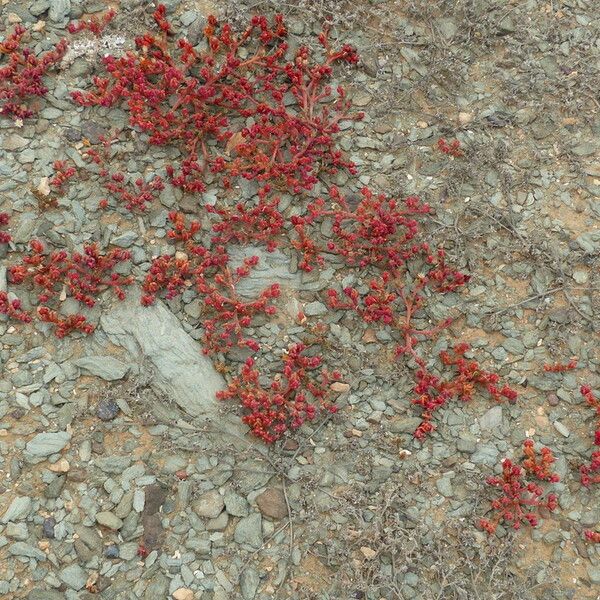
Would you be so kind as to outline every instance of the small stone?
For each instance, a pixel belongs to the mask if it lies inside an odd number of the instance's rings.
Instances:
[[[111,421],[118,415],[119,411],[119,407],[114,401],[106,399],[102,399],[98,404],[96,408],[96,416],[100,419],[104,421]]]
[[[96,521],[101,525],[110,529],[115,530],[120,529],[123,525],[123,521],[113,513],[109,511],[102,511],[96,514]]]
[[[224,500],[218,490],[210,490],[202,495],[196,500],[193,502],[192,507],[198,516],[208,518],[216,518],[222,511],[224,507]]]
[[[194,600],[194,592],[190,588],[179,588],[173,592],[173,600]]]
[[[114,559],[119,558],[119,549],[117,545],[113,544],[107,546],[104,551],[104,556],[107,558]]]
[[[256,570],[251,567],[247,567],[240,575],[240,589],[244,600],[253,600],[256,594],[260,582],[260,578]]]
[[[27,600],[65,600],[64,594],[58,591],[45,589],[36,588],[31,590],[27,596]]]
[[[549,394],[548,397],[548,402],[550,406],[555,406],[559,405],[560,401],[557,395],[555,394]]]
[[[14,523],[10,522],[7,526],[5,532],[6,536],[10,538],[23,541],[28,538],[28,531],[26,523]]]
[[[569,429],[563,424],[559,421],[555,421],[553,424],[555,428],[562,436],[566,438],[569,437],[570,433]]]
[[[353,105],[360,107],[366,106],[370,103],[372,99],[371,95],[363,91],[359,91],[353,95],[352,101]]]
[[[327,314],[329,311],[325,304],[319,301],[315,301],[307,304],[304,308],[304,314],[307,316],[321,316]]]
[[[49,18],[52,22],[57,23],[61,22],[69,16],[71,8],[71,0],[50,0],[49,7]]]
[[[234,530],[234,539],[236,543],[249,545],[256,549],[261,548],[263,542],[262,523],[262,519],[260,513],[253,513],[247,517],[241,519]]]
[[[145,491],[137,488],[134,492],[132,506],[135,512],[141,513],[144,509],[145,503]]]
[[[9,151],[13,151],[18,150],[29,144],[28,140],[22,137],[17,134],[11,134],[4,139],[2,146],[5,150]]]
[[[229,516],[227,512],[223,511],[217,518],[211,519],[207,521],[206,526],[207,531],[222,531],[226,529],[229,521]]]
[[[36,457],[46,457],[59,452],[69,443],[71,436],[68,432],[60,431],[62,432],[47,432],[38,434],[26,444],[26,452]]]
[[[78,359],[74,364],[81,369],[89,374],[97,376],[105,380],[110,381],[118,380],[124,378],[130,369],[128,365],[110,356],[89,356]]]
[[[228,514],[238,517],[243,517],[247,516],[249,512],[249,508],[248,503],[245,498],[234,492],[229,492],[231,493],[226,494],[224,498],[225,508]]]
[[[288,512],[284,494],[280,489],[274,488],[268,488],[255,498],[258,507],[262,514],[270,518],[277,519],[282,519],[288,516]]]
[[[502,406],[493,406],[479,419],[479,423],[482,430],[486,430],[495,429],[501,425],[502,421]]]
[[[337,393],[344,393],[349,391],[350,389],[350,384],[336,381],[336,382],[332,383],[330,387],[331,390]]]
[[[56,536],[54,530],[56,524],[56,520],[52,517],[47,517],[49,518],[45,518],[42,526],[42,530],[44,537],[52,539]]]
[[[600,567],[592,565],[588,565],[587,568],[587,572],[591,583],[596,585],[600,585]]]
[[[88,576],[84,570],[77,564],[71,564],[63,569],[59,574],[60,579],[69,587],[77,591],[82,589],[86,584]]]
[[[368,560],[373,560],[377,555],[377,551],[371,548],[366,546],[361,546],[360,550],[364,557]]]
[[[451,480],[449,477],[442,477],[436,481],[436,487],[439,493],[444,497],[449,498],[453,496],[453,492]]]
[[[70,464],[65,458],[61,458],[60,460],[55,463],[49,465],[48,468],[51,471],[59,473],[64,473],[69,472],[70,468]]]
[[[44,552],[25,542],[16,542],[8,548],[9,553],[13,556],[20,556],[29,558],[33,558],[39,561],[45,561],[47,557]]]
[[[5,524],[14,521],[22,520],[27,517],[31,509],[32,503],[31,497],[21,496],[13,499],[11,503],[0,521]]]

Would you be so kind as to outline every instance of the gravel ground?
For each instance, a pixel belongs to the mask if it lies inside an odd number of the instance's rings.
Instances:
[[[344,371],[339,414],[306,426],[280,444],[266,447],[243,432],[235,406],[218,406],[209,420],[204,410],[229,373],[215,368],[197,350],[199,306],[190,294],[145,310],[131,294],[123,304],[107,299],[89,314],[100,324],[92,337],[58,340],[43,327],[0,322],[0,597],[34,600],[116,599],[452,599],[600,599],[600,546],[584,543],[582,530],[600,528],[600,490],[581,486],[576,469],[591,453],[592,416],[578,390],[583,382],[600,389],[600,101],[600,12],[594,0],[459,0],[250,2],[166,1],[172,23],[194,38],[211,12],[240,22],[255,11],[286,13],[294,42],[309,39],[322,19],[331,19],[336,36],[358,47],[362,62],[341,76],[366,118],[345,131],[341,145],[360,166],[360,180],[338,182],[355,191],[365,184],[394,196],[420,195],[436,209],[428,234],[472,280],[460,294],[449,294],[428,309],[433,319],[456,315],[449,337],[470,342],[477,360],[521,392],[517,405],[493,405],[483,399],[441,410],[438,431],[421,443],[411,436],[420,419],[410,404],[412,381],[409,371],[389,359],[389,332],[373,329],[347,312],[328,310],[324,290],[346,273],[334,268],[300,274],[292,252],[255,250],[265,267],[244,284],[250,297],[268,282],[279,281],[284,289],[279,319],[259,326],[253,334],[274,351],[262,364],[267,371],[291,340],[318,343],[326,364]],[[0,208],[12,210],[11,233],[18,248],[37,235],[73,248],[91,239],[130,249],[134,258],[123,269],[138,276],[165,244],[167,210],[187,200],[168,188],[144,219],[99,217],[97,180],[77,181],[53,210],[41,206],[33,191],[58,157],[81,163],[80,149],[111,129],[126,129],[127,115],[120,109],[83,109],[70,102],[68,91],[83,86],[106,47],[115,53],[150,23],[146,2],[121,1],[114,34],[103,45],[74,53],[52,79],[38,116],[17,127],[7,118],[0,122]],[[552,449],[557,458],[559,508],[534,528],[490,538],[473,525],[489,509],[490,491],[485,482],[505,455],[513,457],[527,435]],[[34,37],[38,51],[63,37],[68,20],[105,9],[106,3],[92,0],[4,0],[0,9],[0,36],[15,23],[46,23]],[[146,148],[142,139],[132,136],[122,143],[121,167],[132,175],[164,171],[169,151]],[[567,359],[578,356],[577,371],[545,374],[543,364]],[[439,138],[459,139],[465,156],[452,158],[436,149]],[[444,336],[428,349],[434,357],[448,342]],[[147,323],[169,323],[166,338]],[[308,321],[298,326],[293,318],[302,307]],[[221,358],[240,363],[247,356],[242,352]],[[219,191],[211,186],[202,199],[208,203]],[[6,285],[6,268],[1,266],[0,289]],[[239,191],[251,196],[251,184]]]

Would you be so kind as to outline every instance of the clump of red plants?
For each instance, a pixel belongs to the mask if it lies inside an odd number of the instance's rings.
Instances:
[[[66,316],[61,315],[58,310],[61,301],[70,296],[79,303],[88,307],[93,307],[100,292],[111,288],[119,299],[126,297],[123,287],[132,283],[133,277],[125,277],[113,271],[116,265],[130,259],[130,252],[116,248],[103,255],[95,244],[85,244],[82,252],[74,252],[70,254],[65,250],[47,251],[43,243],[38,240],[31,240],[29,250],[20,263],[10,266],[8,270],[9,282],[15,285],[28,285],[37,297],[37,317],[42,321],[54,324],[56,337],[61,338],[76,330],[88,334],[94,330],[94,326],[88,322],[85,316],[79,313]],[[8,297],[0,299],[0,312],[24,322],[31,322],[33,317],[30,313],[21,310],[21,302],[17,300],[8,301]]]
[[[152,145],[180,145],[183,158],[180,163],[168,166],[167,171],[172,183],[187,191],[200,192],[206,189],[204,180],[207,173],[221,173],[226,187],[233,175],[260,181],[278,181],[296,192],[314,187],[320,169],[331,173],[341,168],[355,172],[355,167],[335,146],[335,135],[340,131],[340,121],[362,118],[353,112],[341,86],[335,92],[328,83],[335,63],[355,64],[359,58],[352,47],[345,45],[338,49],[331,48],[327,28],[319,36],[323,56],[315,59],[304,45],[290,55],[283,20],[279,14],[271,25],[264,16],[255,16],[242,34],[236,34],[229,24],[220,24],[211,15],[204,30],[206,48],[200,52],[184,38],[176,38],[172,27],[167,20],[164,6],[160,5],[153,16],[161,32],[155,34],[147,33],[135,39],[135,49],[120,57],[108,55],[103,60],[107,76],[94,78],[95,90],[90,92],[77,91],[72,94],[74,101],[85,106],[127,105],[131,125],[146,133]]]
[[[8,226],[10,219],[10,215],[5,212],[0,212],[0,227],[4,228],[4,227]],[[0,244],[8,244],[12,239],[11,235],[6,231],[2,230],[4,231],[0,231]]]
[[[492,501],[491,508],[494,512],[494,516],[490,519],[480,519],[479,526],[491,535],[495,532],[499,524],[505,524],[518,531],[524,522],[535,527],[539,521],[539,509],[546,509],[552,512],[558,505],[556,495],[551,492],[544,497],[544,489],[538,482],[557,483],[560,477],[549,468],[556,461],[550,449],[543,447],[538,456],[535,450],[533,441],[529,439],[523,443],[523,452],[525,456],[520,465],[506,458],[502,462],[502,472],[500,476],[492,476],[487,479],[488,484],[498,489],[499,497]]]
[[[461,144],[459,140],[455,139],[448,143],[445,138],[440,138],[438,141],[437,146],[440,151],[445,154],[457,158],[462,157],[464,154],[461,148]]]
[[[562,363],[558,362],[546,364],[545,363],[543,367],[545,372],[564,372],[573,370],[577,368],[577,364],[578,362],[576,358],[572,358],[568,363]]]
[[[588,488],[591,484],[596,484],[600,483],[600,450],[592,452],[590,464],[580,466],[580,473],[581,483]],[[589,406],[593,408],[596,414],[596,422],[594,436],[594,445],[600,446],[600,400],[593,392],[590,386],[586,385],[580,387],[580,391]]]
[[[205,191],[208,180],[220,182],[224,192],[213,206],[204,207],[205,218],[188,217],[176,209],[169,212],[171,251],[154,258],[143,282],[142,304],[148,306],[159,297],[172,300],[185,292],[199,300],[203,350],[214,357],[238,348],[250,355],[218,398],[241,403],[244,423],[264,442],[273,443],[321,414],[337,412],[332,384],[342,378],[341,372],[326,370],[314,347],[299,342],[290,345],[266,378],[259,369],[261,347],[248,331],[274,315],[281,289],[274,283],[248,299],[239,292],[240,286],[258,265],[259,257],[250,254],[234,265],[230,247],[263,244],[270,253],[286,241],[298,252],[298,267],[307,273],[334,260],[363,278],[358,284],[332,287],[325,292],[330,308],[354,313],[365,323],[390,330],[398,359],[404,359],[415,375],[412,403],[420,412],[421,421],[413,436],[421,441],[434,432],[436,411],[453,400],[469,402],[480,392],[499,402],[516,403],[517,392],[468,356],[471,347],[463,342],[439,353],[439,361],[428,362],[418,347],[452,325],[451,317],[423,327],[429,298],[461,290],[470,277],[449,264],[444,248],[433,248],[423,239],[423,224],[433,209],[414,195],[400,199],[363,188],[358,199],[330,186],[326,193],[305,202],[303,193],[315,189],[320,177],[343,170],[354,176],[357,167],[337,147],[342,122],[362,119],[362,113],[354,111],[343,87],[331,85],[334,66],[357,64],[359,56],[351,45],[334,46],[327,26],[318,37],[321,51],[313,52],[305,45],[291,51],[283,18],[255,16],[241,33],[208,16],[202,43],[193,47],[186,38],[178,37],[161,4],[152,15],[158,31],[135,38],[135,48],[118,57],[105,55],[102,75],[93,77],[93,90],[72,92],[73,101],[82,106],[123,107],[128,111],[130,126],[146,135],[150,145],[177,147],[180,158],[166,166],[166,176],[132,180],[108,163],[112,140],[101,138],[104,155],[89,147],[84,156],[99,166],[98,175],[108,196],[98,201],[101,209],[117,203],[138,216],[145,214],[167,182],[191,194]],[[50,251],[39,240],[32,240],[24,258],[8,268],[8,283],[30,290],[36,310],[26,310],[14,292],[0,291],[0,314],[27,324],[36,319],[53,324],[58,338],[75,331],[91,333],[95,328],[82,313],[63,315],[59,306],[69,296],[87,308],[95,305],[99,294],[110,288],[120,300],[133,278],[118,274],[120,264],[130,259],[130,253],[116,248],[103,254],[95,244],[85,244],[82,252]],[[536,526],[542,509],[555,510],[557,498],[542,487],[559,481],[551,466],[556,461],[548,447],[536,452],[532,440],[526,440],[521,461],[503,460],[501,474],[486,481],[500,493],[492,503],[493,517],[479,521],[484,530],[493,534],[501,523],[518,530],[524,522]],[[27,31],[19,24],[0,46],[0,113],[21,120],[36,113],[30,99],[48,93],[42,78],[61,60],[68,46],[64,40],[38,58],[21,44]],[[70,33],[88,32],[100,37],[116,16],[112,9],[101,16],[69,24]],[[56,160],[50,186],[59,194],[77,173],[75,167]],[[600,452],[593,452],[590,463],[580,467],[581,482],[586,487],[600,482]],[[235,200],[234,186],[241,178],[259,184],[254,199]],[[593,444],[600,446],[600,402],[587,385],[580,390],[598,417]],[[464,155],[459,140],[438,140],[437,150],[456,159]],[[577,359],[543,365],[546,372],[558,373],[576,369]],[[294,194],[294,216],[288,219],[281,210],[280,192]],[[600,543],[600,533],[585,530],[586,540]],[[0,244],[13,244],[9,232],[1,230]],[[0,212],[0,227],[8,226],[9,214]],[[143,558],[148,550],[141,544],[137,553]]]
[[[268,285],[253,301],[241,297],[236,289],[241,279],[249,276],[251,271],[258,263],[258,256],[251,256],[243,259],[242,264],[234,268],[224,245],[206,246],[194,240],[201,228],[200,221],[193,221],[188,225],[183,214],[172,211],[169,215],[172,227],[167,236],[175,243],[183,243],[183,251],[179,250],[173,255],[163,255],[154,259],[142,287],[144,292],[142,299],[144,305],[151,305],[159,293],[166,291],[165,297],[171,300],[188,288],[195,291],[202,300],[206,316],[202,321],[204,332],[203,340],[205,353],[223,352],[235,346],[259,351],[257,340],[246,337],[243,331],[252,325],[256,316],[262,314],[270,316],[276,312],[272,303],[280,294],[279,284]]]
[[[268,386],[260,382],[261,374],[255,367],[254,358],[247,359],[239,375],[233,378],[226,390],[218,393],[220,399],[239,399],[247,412],[242,419],[250,428],[253,434],[269,443],[274,442],[290,429],[296,430],[306,421],[311,421],[322,411],[336,412],[337,408],[331,398],[331,383],[341,378],[341,374],[336,371],[331,372],[321,367],[322,359],[318,357],[310,357],[305,354],[307,347],[303,344],[294,344],[282,355],[283,367]]]
[[[59,41],[54,48],[38,56],[29,47],[24,47],[23,42],[28,30],[19,23],[0,45],[0,115],[10,116],[15,119],[24,119],[32,116],[36,111],[30,102],[31,98],[45,96],[48,91],[43,79],[51,67],[57,64],[65,54],[67,47],[66,39]]]
[[[451,399],[456,398],[464,402],[472,400],[474,392],[479,388],[484,389],[493,400],[514,403],[517,398],[517,392],[505,384],[499,385],[500,378],[497,374],[486,371],[475,361],[466,359],[465,355],[470,349],[469,345],[464,342],[453,347],[451,352],[441,351],[440,357],[442,364],[449,367],[454,371],[448,380],[431,374],[422,363],[416,371],[417,380],[414,391],[417,395],[411,402],[422,409],[421,417],[422,421],[414,433],[416,439],[422,439],[436,428],[433,422],[434,413]]]

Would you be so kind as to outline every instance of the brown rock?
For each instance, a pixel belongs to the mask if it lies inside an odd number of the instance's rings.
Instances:
[[[344,393],[349,391],[350,387],[351,386],[347,383],[339,382],[333,382],[330,387],[332,391],[339,393]]]
[[[288,516],[288,512],[284,494],[280,489],[274,488],[268,488],[256,498],[257,506],[263,515],[275,519],[282,519]]]

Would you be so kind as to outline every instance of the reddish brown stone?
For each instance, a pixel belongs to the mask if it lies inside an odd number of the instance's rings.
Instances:
[[[283,492],[279,489],[275,488],[268,488],[263,493],[256,497],[256,501],[259,509],[264,516],[274,519],[282,519],[288,516],[288,511]]]

